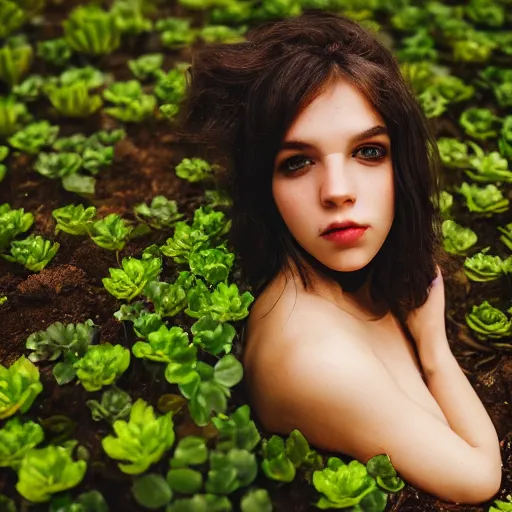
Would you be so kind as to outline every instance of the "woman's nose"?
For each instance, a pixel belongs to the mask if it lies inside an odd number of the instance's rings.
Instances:
[[[323,206],[339,206],[347,202],[355,202],[356,198],[355,182],[352,175],[350,176],[346,163],[338,159],[325,166],[320,174],[321,175],[320,192],[320,199]]]

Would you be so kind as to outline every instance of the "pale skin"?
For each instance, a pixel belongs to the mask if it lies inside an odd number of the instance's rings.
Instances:
[[[285,435],[297,427],[316,448],[347,454],[364,463],[377,454],[387,454],[401,477],[418,488],[447,501],[476,504],[486,501],[498,492],[501,482],[501,461],[498,437],[488,414],[453,356],[446,337],[443,277],[440,272],[432,285],[427,302],[408,317],[407,324],[415,341],[409,341],[397,321],[384,304],[374,302],[369,295],[367,283],[355,294],[346,293],[336,284],[317,274],[313,276],[314,289],[306,291],[295,272],[282,271],[256,300],[249,314],[243,360],[252,406],[264,428]],[[354,135],[374,126],[384,126],[383,121],[361,94],[348,83],[340,81],[335,88],[322,94],[302,113],[291,127],[284,140],[301,140],[311,143],[309,150],[286,149],[277,155],[273,186],[274,199],[283,219],[297,241],[311,254],[330,268],[341,271],[357,270],[367,265],[380,249],[391,227],[394,216],[393,170],[390,158],[390,143],[386,134],[375,135],[363,141],[353,142]],[[339,247],[325,241],[318,235],[329,223],[348,219],[370,226],[355,246]],[[289,168],[299,169],[296,174],[282,175],[278,170],[290,158]],[[377,161],[367,161],[368,156],[381,155],[373,147],[384,147],[386,155]]]

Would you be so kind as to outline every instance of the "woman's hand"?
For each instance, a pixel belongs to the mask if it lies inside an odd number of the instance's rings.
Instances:
[[[408,328],[420,352],[421,352],[421,346],[426,344],[431,345],[435,343],[449,345],[446,338],[445,319],[445,301],[444,284],[442,275],[439,266],[436,266],[437,271],[435,279],[431,283],[427,300],[423,305],[409,313],[406,322]]]

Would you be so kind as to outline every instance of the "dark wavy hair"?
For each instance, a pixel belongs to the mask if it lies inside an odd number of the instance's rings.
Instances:
[[[246,41],[234,44],[211,44],[194,51],[187,75],[187,93],[176,122],[176,133],[195,143],[217,150],[228,170],[229,190],[233,200],[231,215],[233,223],[229,242],[238,258],[242,276],[255,294],[259,294],[278,273],[292,261],[306,289],[310,286],[309,273],[311,268],[335,279],[345,291],[355,291],[370,277],[371,296],[383,298],[393,313],[403,320],[408,312],[424,303],[438,264],[442,264],[438,174],[440,159],[436,141],[422,110],[393,55],[374,33],[342,15],[313,10],[294,17],[267,23],[254,28],[246,34]],[[271,185],[275,159],[289,127],[305,108],[339,78],[346,79],[361,92],[385,121],[391,142],[395,193],[395,218],[388,236],[376,257],[364,268],[355,272],[339,272],[329,269],[310,255],[296,242],[279,214],[273,198]]]

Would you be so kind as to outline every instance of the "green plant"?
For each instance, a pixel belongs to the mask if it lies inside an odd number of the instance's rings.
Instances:
[[[58,384],[63,385],[73,380],[76,376],[76,371],[73,365],[78,360],[84,356],[98,331],[93,321],[89,319],[82,323],[74,323],[65,324],[58,322],[53,323],[45,330],[32,333],[27,339],[25,344],[26,348],[33,351],[29,356],[29,360],[34,362],[43,361],[55,361],[62,356],[62,360],[53,367],[53,374]]]
[[[32,213],[28,212],[26,214],[23,208],[15,209],[13,210],[8,203],[0,204],[0,252],[7,248],[13,239],[20,234],[27,231],[32,225],[34,221],[34,217]]]
[[[499,152],[493,151],[487,154],[476,144],[471,141],[468,141],[474,151],[475,155],[469,158],[469,162],[470,164],[476,172],[472,170],[466,170],[465,172],[473,181],[480,182],[508,182],[512,183],[512,173],[508,168],[508,162],[506,158],[503,158]]]
[[[32,234],[25,239],[11,242],[10,256],[5,254],[0,256],[8,261],[20,263],[33,272],[40,272],[52,260],[58,251],[60,244],[57,242],[52,243],[52,241],[45,239],[41,236]]]
[[[153,303],[156,313],[163,318],[175,316],[187,306],[187,282],[189,279],[186,272],[182,272],[179,278],[173,283],[169,283],[157,281],[150,282],[144,291],[144,295]]]
[[[449,218],[442,223],[443,245],[444,249],[448,252],[455,255],[462,255],[477,242],[478,238],[475,232],[458,224]]]
[[[498,256],[494,256],[487,254],[490,248],[491,247],[487,247],[471,257],[467,257],[464,262],[464,272],[472,281],[481,282],[486,282],[498,279],[504,274],[505,268],[505,262]]]
[[[129,394],[115,387],[112,387],[103,392],[100,401],[92,399],[85,402],[91,411],[93,421],[99,421],[104,420],[111,424],[120,419],[124,420],[128,418],[132,405],[132,400]]]
[[[111,8],[110,12],[115,18],[116,24],[122,34],[137,35],[152,30],[153,24],[151,20],[143,16],[143,3],[139,0],[115,0]]]
[[[91,174],[96,175],[102,168],[110,166],[112,164],[114,157],[114,148],[111,146],[103,146],[98,142],[96,142],[92,145],[86,146],[83,153],[83,165]]]
[[[68,494],[60,494],[54,497],[51,502],[49,512],[59,512],[63,510],[74,512],[109,512],[108,505],[100,492],[95,490],[82,493],[75,500]]]
[[[102,282],[107,291],[117,298],[128,301],[129,302],[142,293],[148,284],[157,280],[162,268],[162,258],[140,259],[132,258],[123,258],[122,263],[122,269],[116,268],[109,268],[110,277],[102,279]]]
[[[93,4],[75,7],[71,12],[67,20],[63,21],[64,35],[65,39],[71,48],[77,52],[96,55],[108,54],[118,48],[121,42],[121,31],[116,20],[116,16],[108,12]]]
[[[183,221],[176,222],[173,237],[166,240],[165,244],[160,247],[162,254],[173,259],[177,263],[187,263],[191,253],[199,250],[208,248],[209,236],[200,230],[189,225]]]
[[[136,205],[133,210],[136,217],[144,221],[153,228],[162,230],[170,228],[175,226],[177,221],[183,218],[184,214],[178,212],[177,202],[174,200],[170,200],[161,195],[153,197],[149,206],[147,204],[143,203]]]
[[[476,23],[483,24],[493,27],[500,27],[505,22],[505,14],[504,7],[499,5],[496,3],[489,0],[470,0],[468,4],[464,7],[469,18]]]
[[[440,211],[443,216],[446,217],[448,216],[451,209],[453,205],[453,195],[444,190],[443,189],[440,193],[439,204]]]
[[[243,366],[231,353],[223,357],[213,367],[201,361],[193,362],[191,352],[185,355],[186,360],[182,362],[178,359],[168,364],[165,370],[165,379],[172,384],[178,384],[181,392],[189,401],[189,410],[192,418],[198,426],[207,426],[212,412],[225,414],[227,407],[227,401],[231,395],[230,389],[240,382],[243,376]]]
[[[88,228],[96,215],[96,209],[93,205],[86,208],[81,204],[77,205],[71,204],[52,211],[52,215],[56,221],[55,234],[57,234],[61,231],[73,235],[88,235]]]
[[[176,174],[177,176],[190,182],[197,182],[212,176],[213,172],[219,167],[211,164],[200,158],[184,158],[176,167]]]
[[[487,216],[497,213],[502,213],[508,210],[509,206],[509,201],[503,195],[500,189],[493,184],[489,184],[484,187],[479,187],[474,184],[463,183],[457,191],[464,196],[469,211],[483,214]]]
[[[51,146],[56,139],[59,131],[59,126],[53,126],[47,121],[39,121],[30,124],[18,131],[12,136],[8,138],[9,144],[16,149],[31,154],[38,154],[42,148],[46,146]]]
[[[143,94],[141,83],[133,79],[125,82],[115,82],[103,91],[103,95],[106,100],[117,105],[114,107],[109,107],[103,110],[114,118],[126,122],[139,122],[153,115],[154,110],[156,106],[156,99],[153,95]]]
[[[157,21],[155,25],[156,30],[161,33],[161,41],[164,46],[177,49],[190,44],[195,40],[196,36],[197,30],[190,28],[191,20],[186,18],[168,17]]]
[[[130,363],[130,350],[120,345],[112,345],[108,342],[100,345],[91,345],[83,357],[77,360],[73,365],[76,371],[76,375],[85,389],[90,392],[99,390],[104,386],[114,383],[127,369]]]
[[[29,76],[19,84],[13,86],[12,91],[13,95],[18,98],[24,101],[34,101],[40,97],[42,91],[45,84],[45,80],[43,76],[34,74]]]
[[[489,338],[493,339],[506,337],[512,335],[512,319],[507,318],[507,315],[500,310],[490,305],[488,301],[484,300],[480,305],[473,305],[470,313],[466,314],[466,322],[471,329],[475,332],[477,337],[483,339]]]
[[[70,85],[59,87],[52,87],[47,89],[47,94],[50,101],[57,111],[64,116],[75,117],[86,117],[97,111],[103,104],[101,97],[97,94],[91,95],[87,84],[80,81]]]
[[[40,152],[34,165],[34,170],[43,176],[52,179],[63,178],[68,175],[75,174],[82,166],[82,159],[79,154],[63,152],[59,153],[52,153]]]
[[[90,238],[100,247],[110,250],[122,250],[124,247],[133,228],[134,227],[128,225],[128,222],[121,218],[121,216],[117,214],[109,214],[109,215],[92,223],[89,230]]]
[[[261,466],[266,476],[271,479],[283,482],[290,482],[294,480],[297,468],[307,467],[321,470],[324,466],[323,461],[316,451],[312,450],[304,436],[296,429],[290,433],[285,442],[281,436],[274,435],[268,440],[262,440],[263,460]]]
[[[43,389],[40,379],[38,368],[24,356],[19,357],[8,369],[0,363],[0,389],[2,389],[0,396],[0,419],[4,419],[10,417],[18,411],[24,414],[31,407],[36,397]]]
[[[37,44],[37,55],[47,62],[57,67],[62,67],[67,64],[72,55],[72,50],[65,38],[56,38],[39,42]]]
[[[248,315],[248,307],[254,300],[253,296],[248,290],[240,295],[237,285],[234,283],[228,284],[220,282],[211,293],[202,281],[197,281],[196,285],[189,291],[188,296],[189,304],[184,313],[194,318],[200,318],[208,314],[215,320],[221,322],[241,320]]]
[[[491,110],[484,108],[473,107],[465,110],[461,115],[459,121],[462,127],[467,134],[477,139],[484,140],[498,136],[499,130],[501,123],[501,118],[495,115]]]
[[[33,51],[31,46],[27,43],[23,37],[11,37],[7,42],[0,50],[0,80],[5,81],[10,87],[19,83],[21,79],[28,71],[32,63]]]
[[[217,450],[228,451],[233,448],[240,448],[251,451],[261,442],[261,436],[254,422],[250,418],[250,408],[246,403],[236,409],[230,416],[220,414],[212,418],[212,422],[219,432],[216,446]],[[177,463],[174,459],[170,462],[172,467],[179,467],[177,464],[181,463],[181,459],[177,458]],[[178,452],[177,448],[174,456],[175,460]],[[188,461],[185,457],[184,462]]]
[[[22,125],[30,121],[31,117],[23,103],[17,103],[14,96],[8,96],[6,97],[0,97],[0,138],[5,138],[10,136],[17,131],[20,130]]]
[[[113,459],[125,461],[119,464],[119,469],[125,473],[135,475],[142,473],[148,469],[150,465],[160,460],[163,455],[173,444],[175,439],[174,426],[171,412],[157,418],[154,413],[153,408],[142,399],[138,399],[131,408],[129,421],[119,420],[114,422],[113,427],[116,437],[109,435],[102,440],[102,446],[107,455]]]
[[[214,451],[210,452],[209,457],[210,467],[205,484],[205,489],[207,493],[216,494],[230,494],[242,487],[245,487],[254,482],[258,472],[258,468],[255,455],[246,450],[234,448],[226,452]],[[172,473],[186,470],[174,470],[170,469],[168,476],[172,479]]]
[[[153,53],[144,55],[136,59],[130,60],[128,62],[128,66],[134,75],[139,80],[147,80],[157,76],[160,69],[163,63],[164,57],[163,53]]]
[[[191,331],[194,336],[193,343],[199,346],[204,350],[214,355],[220,354],[221,352],[230,353],[232,348],[232,342],[236,334],[236,330],[230,324],[216,321],[211,318],[212,317],[208,315],[202,317],[191,326]]]
[[[191,253],[189,259],[189,263],[192,273],[204,277],[209,284],[214,285],[227,280],[235,259],[235,255],[227,250],[226,245],[221,245],[214,249],[209,249],[199,250]]]
[[[18,473],[18,482],[16,486],[17,491],[26,499],[33,502],[45,502],[51,500],[51,495],[74,487],[80,483],[85,475],[87,467],[85,460],[74,461],[66,448],[51,445],[42,449],[35,448],[28,451],[22,460]]]
[[[15,470],[17,470],[26,452],[41,443],[44,439],[44,431],[40,425],[30,420],[22,423],[19,417],[15,416],[6,422],[5,426],[0,429],[0,467],[10,467]]]
[[[452,43],[453,49],[453,57],[455,61],[466,62],[485,62],[490,59],[492,52],[497,48],[498,44],[488,37],[486,33],[477,31],[469,27],[469,30],[463,35],[461,39],[456,40]],[[468,28],[467,25],[461,24],[460,29]]]
[[[4,39],[17,30],[25,23],[26,19],[25,11],[15,2],[10,0],[4,0],[0,5],[0,39]]]

